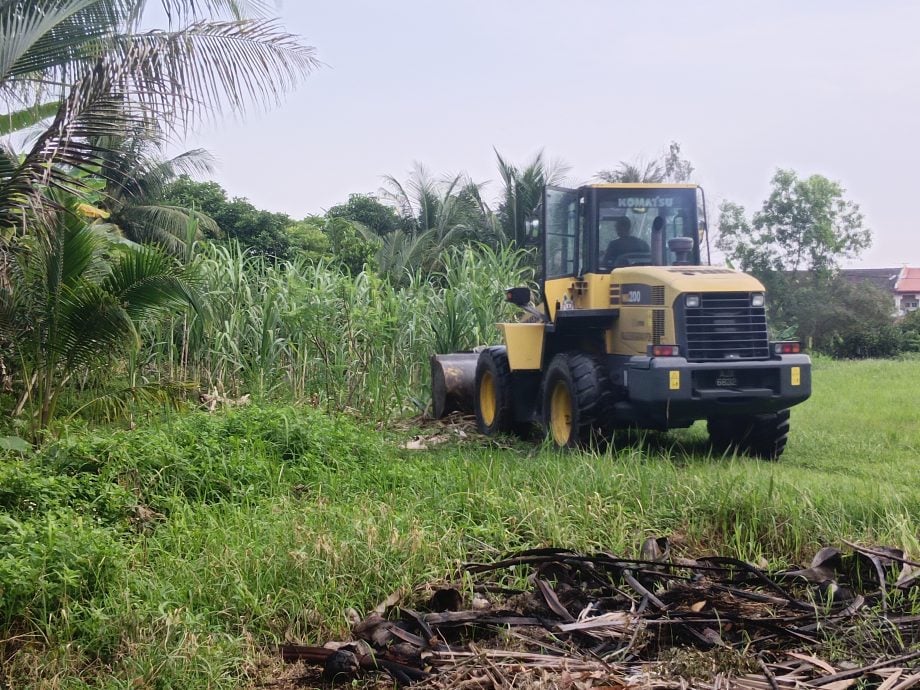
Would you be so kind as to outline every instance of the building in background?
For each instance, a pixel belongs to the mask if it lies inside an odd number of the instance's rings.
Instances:
[[[900,272],[899,277],[894,290],[895,298],[897,302],[900,316],[920,308],[920,268],[915,268],[903,267]]]
[[[903,316],[910,312],[920,308],[920,268],[913,268],[905,266],[898,268],[848,269],[841,270],[842,277],[849,282],[855,284],[869,283],[891,295],[892,299],[893,313],[898,316]]]

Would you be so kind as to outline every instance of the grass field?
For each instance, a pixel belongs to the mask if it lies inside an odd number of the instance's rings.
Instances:
[[[0,470],[0,613],[5,633],[0,682],[15,687],[235,687],[263,677],[268,646],[283,639],[319,644],[348,630],[343,612],[350,605],[362,612],[393,591],[447,576],[464,559],[490,558],[516,548],[551,545],[635,554],[644,536],[670,534],[678,549],[695,554],[716,552],[779,565],[807,560],[818,546],[846,539],[903,547],[916,558],[920,550],[920,361],[831,362],[816,362],[813,398],[793,411],[791,442],[779,463],[708,456],[702,426],[592,453],[560,453],[540,445],[459,437],[425,452],[399,448],[411,434],[433,430],[380,431],[347,419],[331,419],[312,410],[255,406],[225,413],[174,416],[133,431],[72,430],[30,458],[8,458]]]

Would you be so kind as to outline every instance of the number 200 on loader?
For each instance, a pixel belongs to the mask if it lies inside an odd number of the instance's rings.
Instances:
[[[811,391],[811,364],[798,342],[770,342],[767,331],[764,286],[752,276],[724,267],[700,265],[699,187],[685,184],[596,184],[575,189],[545,188],[539,218],[528,225],[531,240],[542,247],[541,301],[533,307],[529,288],[509,288],[505,297],[528,312],[525,321],[499,324],[505,343],[476,352],[432,356],[432,389],[435,417],[455,410],[475,411],[478,427],[485,435],[522,431],[539,423],[556,446],[569,447],[587,443],[593,434],[611,435],[618,428],[668,429],[685,427],[705,418],[712,445],[717,452],[736,450],[767,459],[777,459],[785,448],[789,426],[789,408],[807,399]]]

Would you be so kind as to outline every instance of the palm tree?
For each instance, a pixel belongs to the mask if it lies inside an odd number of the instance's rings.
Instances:
[[[662,154],[656,159],[649,161],[641,159],[632,162],[622,161],[614,170],[603,170],[597,173],[596,177],[603,182],[616,183],[659,183],[664,182],[685,183],[693,176],[694,168],[690,161],[681,157],[681,145],[675,141],[671,141],[667,152]]]
[[[163,157],[163,148],[159,143],[139,136],[119,140],[112,138],[104,142],[100,149],[106,152],[100,160],[101,176],[105,182],[105,195],[104,204],[109,213],[108,222],[123,237],[136,243],[155,244],[176,255],[185,253],[189,226],[194,225],[212,235],[218,232],[217,224],[211,217],[197,209],[167,204],[162,201],[166,186],[183,175],[190,176],[213,173],[214,160],[210,153],[202,149],[190,150],[168,159]]]
[[[602,170],[597,173],[597,178],[604,182],[613,183],[659,183],[666,180],[666,172],[660,160],[644,161],[640,159],[634,162],[621,161],[614,170]]]
[[[382,198],[391,202],[408,222],[411,232],[420,233],[434,229],[440,238],[460,229],[473,234],[481,227],[483,216],[488,210],[481,200],[480,185],[472,181],[463,173],[446,176],[439,180],[434,178],[422,164],[416,163],[407,181],[403,183],[393,176],[384,176],[385,187],[380,190]]]
[[[0,337],[15,344],[15,352],[23,377],[23,387],[15,412],[19,413],[32,398],[37,406],[36,423],[42,429],[51,422],[61,393],[74,377],[84,377],[110,364],[114,357],[132,345],[139,346],[138,324],[165,309],[196,303],[196,272],[154,247],[128,246],[114,242],[99,223],[86,219],[81,211],[88,206],[77,197],[55,194],[55,210],[48,209],[42,221],[55,226],[41,234],[23,237],[8,269],[11,279],[0,288]]]
[[[116,218],[139,233],[173,234],[163,222],[169,211],[126,212],[131,202],[177,170],[196,165],[191,158],[167,163],[167,170],[154,162],[130,177],[123,175],[138,158],[136,149],[122,144],[133,137],[158,142],[180,134],[190,125],[227,109],[242,113],[248,106],[273,104],[317,65],[314,52],[264,14],[261,0],[161,0],[169,24],[165,29],[142,30],[147,0],[0,0],[0,136],[30,128],[37,132],[24,153],[14,151],[8,141],[0,142],[0,317],[1,336],[19,364],[22,393],[18,410],[32,397],[39,404],[38,424],[45,427],[53,416],[60,391],[76,373],[92,371],[137,337],[137,323],[156,311],[194,298],[181,265],[155,248],[119,246],[106,237],[103,225],[82,217],[102,175],[111,194]],[[151,230],[150,217],[158,217],[157,227]]]
[[[483,185],[472,181],[463,173],[435,180],[422,164],[417,164],[405,184],[392,176],[384,176],[385,187],[380,190],[381,197],[394,205],[406,223],[406,229],[392,232],[380,239],[377,259],[380,271],[398,283],[403,283],[410,272],[419,269],[427,274],[436,268],[441,255],[448,247],[472,241],[494,244],[498,238],[499,232],[492,213],[482,198],[481,191]]]
[[[544,186],[562,184],[563,180],[570,169],[568,165],[560,161],[548,163],[544,160],[543,152],[539,151],[529,163],[520,168],[507,161],[496,149],[495,151],[503,187],[502,199],[498,211],[498,220],[506,240],[513,240],[518,247],[523,247],[526,242],[525,221],[533,215],[541,201]]]
[[[89,169],[102,154],[116,155],[102,144],[106,137],[122,138],[138,130],[153,138],[176,133],[225,107],[242,112],[250,103],[271,104],[317,64],[312,50],[295,37],[280,31],[276,23],[259,12],[263,3],[240,0],[162,0],[170,25],[164,30],[141,31],[147,0],[0,0],[0,135],[42,122],[41,131],[23,157],[14,156],[7,145],[0,158],[0,225],[20,226],[29,210],[46,199],[49,186],[67,190],[81,189],[69,174],[74,169]]]

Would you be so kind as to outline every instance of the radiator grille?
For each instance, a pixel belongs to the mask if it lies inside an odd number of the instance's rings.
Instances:
[[[621,293],[620,292],[620,286],[617,284],[610,284],[610,302],[611,306],[619,306]]]
[[[743,360],[764,359],[769,357],[768,335],[764,307],[751,307],[751,293],[701,293],[700,306],[696,308],[685,307],[688,355],[687,359],[695,361]]]
[[[654,309],[652,312],[652,344],[656,345],[660,345],[664,336],[665,313],[664,309]]]
[[[664,305],[665,294],[665,290],[663,285],[656,285],[651,287],[651,301],[652,305],[659,306]]]

